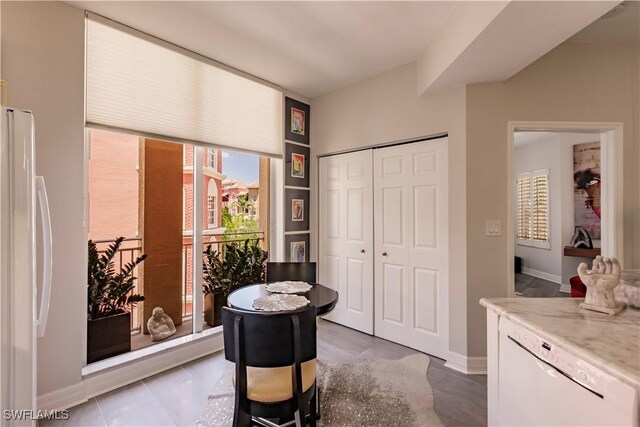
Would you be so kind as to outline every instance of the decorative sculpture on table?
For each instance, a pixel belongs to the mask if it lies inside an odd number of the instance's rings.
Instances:
[[[576,226],[575,229],[574,234],[570,242],[570,246],[577,248],[581,248],[592,249],[593,245],[592,240],[588,233],[584,228],[580,226]]]
[[[627,305],[616,303],[614,296],[614,288],[620,283],[621,269],[618,259],[597,256],[593,262],[591,271],[585,263],[581,263],[578,268],[578,275],[587,288],[585,301],[579,305],[584,309],[606,313],[611,315],[615,315],[624,309]]]
[[[152,312],[152,317],[148,320],[147,327],[153,341],[161,341],[175,334],[176,330],[173,320],[167,315],[166,315],[161,307],[155,307]]]

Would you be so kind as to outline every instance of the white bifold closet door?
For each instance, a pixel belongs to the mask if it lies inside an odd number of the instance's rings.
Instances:
[[[400,145],[374,150],[374,175],[375,291],[375,335],[446,359],[448,355],[448,188],[447,138]]]
[[[319,169],[319,282],[332,287],[338,291],[339,299],[335,309],[325,318],[369,334],[373,334],[374,305],[373,300],[373,205],[372,154],[370,149],[346,154],[320,158]]]

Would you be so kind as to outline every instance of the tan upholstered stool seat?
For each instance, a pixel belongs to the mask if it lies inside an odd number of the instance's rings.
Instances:
[[[266,403],[272,403],[284,401],[293,398],[292,377],[292,366],[279,367],[275,368],[260,368],[247,366],[247,396],[249,400]],[[301,364],[302,382],[303,391],[307,391],[313,384],[316,378],[316,358]],[[235,371],[234,369],[233,382],[235,388]]]

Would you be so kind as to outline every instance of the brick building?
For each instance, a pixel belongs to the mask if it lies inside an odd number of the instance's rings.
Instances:
[[[145,139],[137,136],[98,130],[91,130],[88,170],[89,214],[89,239],[100,241],[99,249],[104,249],[108,243],[120,236],[126,237],[121,254],[125,263],[132,256],[137,256],[143,247],[144,229],[143,224],[145,220],[164,221],[163,215],[148,208],[145,213],[144,199],[145,177],[143,177],[144,163],[150,161],[150,156],[143,160]],[[183,144],[181,168],[182,203],[173,208],[171,203],[160,201],[164,208],[172,210],[181,209],[182,223],[180,233],[182,237],[182,254],[174,257],[176,268],[182,269],[181,282],[175,284],[182,287],[181,295],[182,316],[191,314],[192,287],[193,195],[193,162],[194,146]],[[202,216],[202,228],[204,232],[204,242],[216,241],[216,237],[211,235],[223,233],[222,223],[222,150],[204,149],[203,165]],[[146,165],[147,169],[162,174],[170,171],[162,161],[154,160],[152,165]],[[153,284],[148,282],[146,290],[141,276],[137,291],[147,295],[154,290],[147,288]],[[144,319],[138,318],[136,313],[133,327],[137,328],[144,324]],[[179,232],[167,222],[166,227],[167,232]],[[176,144],[162,143],[175,149]],[[167,151],[165,158],[174,156]],[[155,179],[145,185],[154,184]]]

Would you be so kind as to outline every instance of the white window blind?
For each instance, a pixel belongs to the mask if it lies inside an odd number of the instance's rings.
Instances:
[[[530,174],[524,174],[519,177],[517,182],[518,216],[518,223],[517,238],[527,240],[531,239],[531,179]]]
[[[550,248],[549,231],[549,170],[545,169],[519,175],[517,181],[517,235],[518,243],[521,244],[546,248]]]
[[[548,175],[539,175],[533,177],[532,184],[532,239],[535,241],[544,242],[548,242]]]
[[[86,46],[86,126],[104,127],[173,140],[212,145],[278,157],[282,157],[283,95],[281,91],[215,62],[93,14],[87,14]]]

